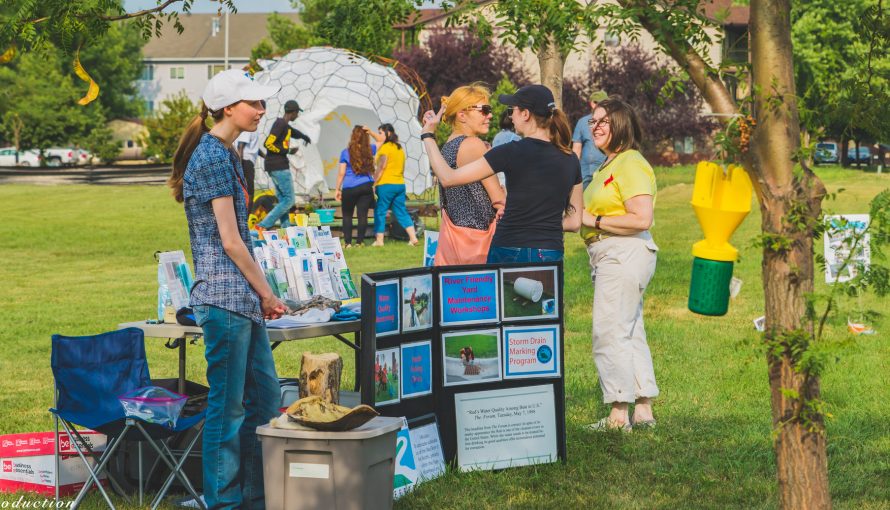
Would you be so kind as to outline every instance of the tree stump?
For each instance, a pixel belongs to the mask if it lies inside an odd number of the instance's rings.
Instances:
[[[302,357],[299,386],[299,395],[301,399],[310,396],[320,396],[326,401],[339,405],[339,388],[343,362],[339,355],[335,353],[314,354],[309,352],[304,352]]]

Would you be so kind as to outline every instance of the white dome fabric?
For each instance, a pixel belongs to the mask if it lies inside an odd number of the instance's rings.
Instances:
[[[295,192],[299,194],[315,194],[335,188],[340,154],[347,145],[354,125],[365,125],[375,130],[382,123],[392,124],[406,154],[405,176],[407,192],[418,194],[432,186],[428,159],[420,139],[421,125],[415,116],[420,102],[413,89],[402,81],[394,69],[376,63],[346,50],[326,47],[293,50],[283,57],[259,63],[265,68],[253,77],[258,83],[280,85],[281,91],[267,101],[267,112],[257,129],[262,144],[275,120],[283,115],[283,107],[286,100],[296,99],[303,111],[291,125],[310,137],[314,143],[305,146],[301,140],[292,142],[301,148],[298,154],[290,156]],[[270,188],[271,184],[265,172],[257,171],[257,188]],[[257,170],[262,169],[264,161],[261,157],[257,163]]]

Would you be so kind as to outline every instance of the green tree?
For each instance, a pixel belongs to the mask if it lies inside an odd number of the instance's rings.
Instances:
[[[251,50],[251,58],[254,63],[259,59],[270,58],[275,55],[282,54],[294,49],[311,47],[316,41],[309,28],[299,24],[286,17],[276,13],[271,13],[267,19],[267,29],[269,33],[270,39],[264,38]]]
[[[370,55],[390,56],[397,43],[399,34],[392,26],[402,22],[414,11],[414,0],[292,0],[292,4],[301,11],[302,20],[309,26],[312,33],[320,43],[351,50]]]
[[[872,24],[870,12],[880,8],[879,0],[851,0],[844,2],[825,0],[795,0],[792,4],[792,32],[797,93],[801,101],[801,119],[804,132],[804,144],[808,146],[811,133],[838,138],[842,143],[842,158],[846,157],[847,140],[868,137],[876,141],[890,140],[890,116],[886,112],[886,105],[890,103],[890,40],[890,27]]]
[[[146,148],[146,154],[150,157],[154,157],[163,162],[171,162],[184,128],[200,111],[197,105],[191,102],[186,93],[182,92],[178,95],[169,97],[161,102],[159,110],[152,116],[145,119],[145,126],[148,131],[148,138],[142,141]]]
[[[541,82],[551,90],[558,106],[562,107],[562,97],[565,61],[569,54],[593,39],[599,25],[598,10],[576,0],[503,0],[489,4],[481,9],[474,9],[477,3],[473,0],[459,0],[455,2],[448,2],[444,5],[456,11],[450,23],[468,23],[477,34],[491,36],[497,30],[499,40],[520,50],[531,49],[536,55],[539,63]]]
[[[107,119],[138,117],[142,115],[142,101],[133,100],[137,94],[136,83],[142,68],[142,49],[146,40],[132,21],[111,25],[104,35],[95,39],[93,43],[83,49],[80,54],[80,61],[97,83],[101,84],[101,92],[97,100],[103,109]],[[64,62],[62,67],[73,76],[70,63]]]
[[[178,18],[179,12],[175,10],[163,11],[169,7],[179,8],[184,12],[189,12],[195,0],[159,0],[156,7],[127,13],[121,0],[4,0],[0,5],[0,55],[5,55],[7,50],[23,53],[39,52],[44,54],[59,50],[72,59],[80,52],[85,52],[109,31],[115,22],[133,20],[134,29],[146,39],[159,34],[164,23],[172,23],[181,32],[183,28]],[[220,10],[227,9],[235,11],[233,0],[219,0]],[[98,82],[100,89],[106,84]]]
[[[77,142],[79,146],[85,149],[94,157],[103,163],[110,163],[117,159],[121,151],[121,143],[113,138],[113,133],[108,127],[102,126],[94,129],[86,136]]]
[[[21,149],[35,149],[42,150],[57,145],[64,145],[87,135],[93,128],[105,124],[101,109],[97,103],[84,107],[77,105],[77,100],[82,94],[74,84],[70,76],[61,72],[60,60],[54,51],[43,54],[30,53],[19,57],[13,65],[0,66],[0,116],[2,120],[0,131],[6,139],[14,141],[17,137]]]

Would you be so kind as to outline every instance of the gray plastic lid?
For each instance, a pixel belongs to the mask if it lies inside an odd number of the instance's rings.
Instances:
[[[256,432],[258,436],[274,437],[290,439],[329,440],[362,440],[372,438],[399,430],[402,424],[402,418],[377,416],[361,426],[348,431],[338,432],[307,430],[294,430],[274,428],[267,424],[257,427]]]

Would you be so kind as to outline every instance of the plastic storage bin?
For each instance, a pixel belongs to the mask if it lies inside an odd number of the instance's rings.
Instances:
[[[300,431],[279,429],[264,425],[257,428],[257,435],[262,442],[266,507],[270,510],[328,509],[332,510],[391,509],[393,501],[394,459],[396,451],[396,436],[401,426],[401,418],[376,417],[362,426],[347,432]]]

